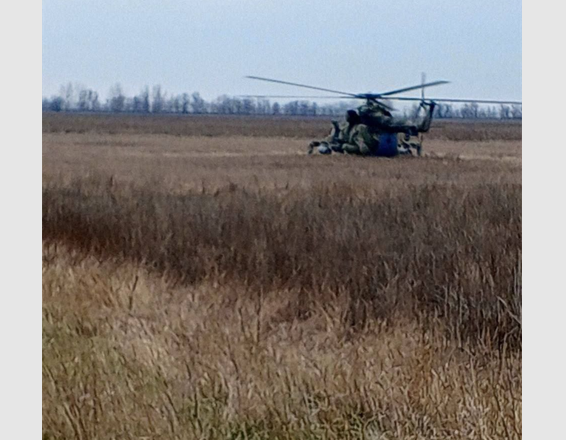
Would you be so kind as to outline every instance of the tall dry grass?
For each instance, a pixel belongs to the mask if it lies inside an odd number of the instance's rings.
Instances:
[[[44,134],[43,236],[43,402],[44,438],[76,438],[345,439],[476,439],[521,437],[521,202],[520,167],[514,146],[498,141],[464,144],[466,160],[451,156],[396,161],[298,157],[295,150],[302,141],[261,138],[180,138],[168,135],[74,133]],[[494,160],[481,159],[493,149]]]
[[[349,319],[355,327],[363,327],[369,319],[419,315],[424,310],[445,321],[450,335],[487,344],[500,344],[506,339],[513,347],[520,343],[520,303],[519,276],[521,229],[521,188],[514,185],[483,185],[468,189],[449,186],[425,185],[358,196],[354,186],[323,187],[306,192],[298,190],[277,194],[261,190],[254,192],[234,186],[210,193],[165,194],[152,188],[122,187],[111,181],[79,181],[63,190],[47,186],[43,192],[43,240],[63,242],[76,249],[106,257],[116,257],[147,264],[159,272],[174,275],[185,285],[210,281],[225,284],[235,283],[266,290],[291,289],[303,291],[305,302],[331,302],[335,296],[347,295],[349,299]],[[309,311],[305,305],[294,311],[294,319]]]
[[[440,321],[425,326],[417,321],[404,319],[369,321],[363,330],[353,333],[344,313],[348,306],[347,298],[335,298],[331,303],[312,306],[308,316],[293,318],[293,311],[301,301],[301,291],[259,292],[253,289],[222,287],[209,282],[193,287],[181,286],[167,276],[156,276],[144,267],[117,259],[100,259],[56,245],[44,248],[44,273],[43,416],[44,438],[125,438],[294,439],[298,438],[439,439],[521,438],[521,371],[520,354],[504,346],[473,353],[446,338]]]

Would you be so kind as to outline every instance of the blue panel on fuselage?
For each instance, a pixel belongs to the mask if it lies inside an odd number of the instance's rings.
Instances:
[[[376,155],[384,157],[395,157],[398,153],[398,143],[397,134],[393,133],[383,133],[379,135],[379,144]]]

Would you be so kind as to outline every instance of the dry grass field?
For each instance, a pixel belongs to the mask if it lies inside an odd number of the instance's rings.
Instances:
[[[46,439],[521,439],[521,124],[439,122],[429,135],[423,158],[371,159],[343,156],[305,156],[307,143],[330,130],[326,119],[102,116],[44,114],[43,129],[43,432]]]

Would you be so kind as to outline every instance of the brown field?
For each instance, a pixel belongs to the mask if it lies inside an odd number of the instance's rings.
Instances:
[[[99,116],[47,114],[43,122],[43,438],[252,439],[519,439],[521,430],[521,124],[439,122],[427,137],[424,158],[368,159],[344,156],[305,156],[308,140],[325,135],[329,128],[325,119],[188,117]]]

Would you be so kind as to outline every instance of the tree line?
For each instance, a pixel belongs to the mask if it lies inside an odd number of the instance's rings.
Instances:
[[[359,104],[347,101],[322,104],[306,100],[296,100],[282,104],[262,98],[237,97],[222,95],[211,101],[205,101],[198,92],[175,94],[166,93],[159,84],[150,89],[147,85],[135,96],[126,96],[120,83],[111,87],[108,97],[103,101],[97,91],[78,85],[68,84],[61,87],[59,94],[51,97],[43,97],[41,110],[55,112],[86,112],[160,114],[209,114],[232,115],[277,115],[300,116],[341,116],[349,109]],[[448,104],[438,104],[435,110],[435,118],[492,119],[522,119],[522,106],[481,106],[476,103],[470,103],[459,106]],[[417,113],[418,103],[403,110],[404,116],[409,117]]]

